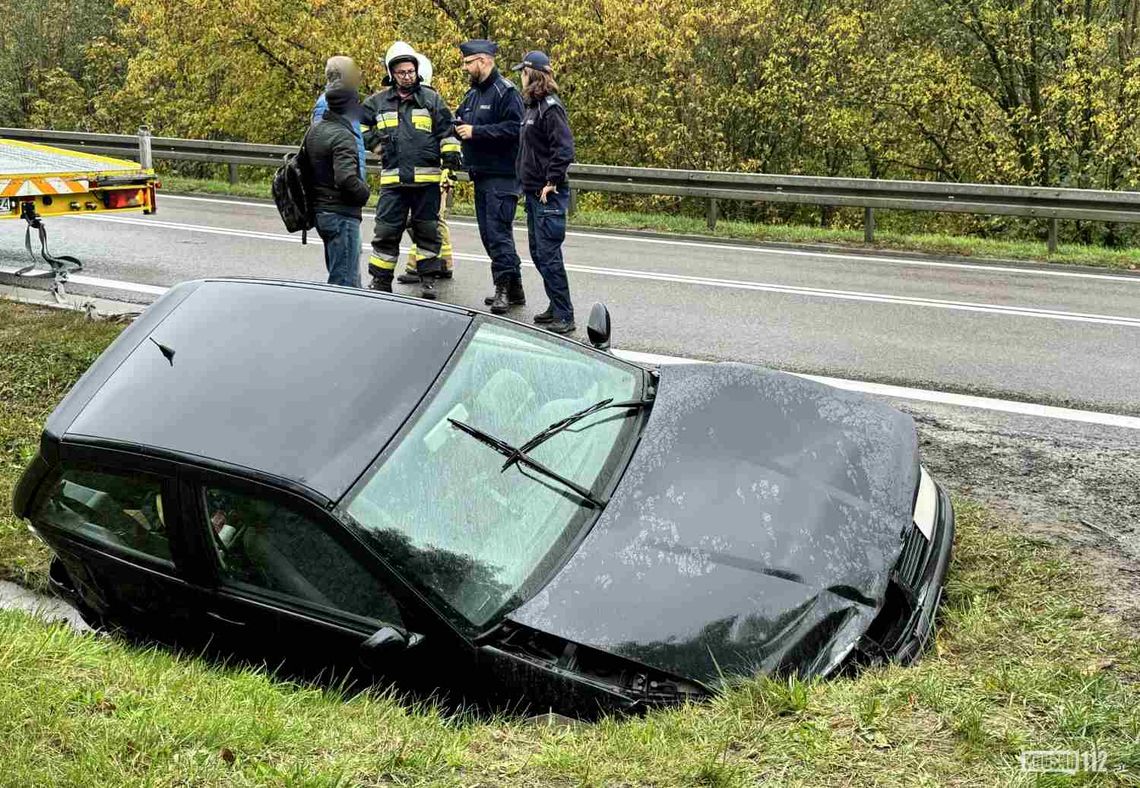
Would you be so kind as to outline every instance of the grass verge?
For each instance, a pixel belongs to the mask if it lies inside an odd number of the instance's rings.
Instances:
[[[1020,535],[991,512],[959,499],[958,541],[937,639],[930,653],[914,668],[887,667],[832,681],[745,680],[711,703],[578,727],[539,727],[508,719],[481,720],[451,717],[378,693],[353,696],[281,682],[261,672],[220,668],[162,650],[142,650],[114,639],[82,636],[16,612],[0,612],[0,783],[16,785],[161,784],[294,784],[749,785],[765,780],[788,785],[1043,784],[1136,785],[1140,774],[1140,645],[1097,611],[1098,591],[1062,550]],[[0,506],[7,513],[11,485],[34,449],[41,421],[80,373],[120,329],[75,315],[0,302]],[[46,554],[13,517],[0,514],[0,575],[42,586]],[[1105,772],[1071,776],[1022,775],[1017,757],[1023,750],[1103,751]]]
[[[38,448],[39,433],[47,416],[82,373],[122,329],[119,325],[87,321],[81,314],[59,310],[32,307],[0,299],[0,579],[12,580],[36,589],[45,588],[46,550],[12,514],[11,495],[14,484]]]
[[[868,250],[887,250],[990,259],[1042,262],[1133,270],[1140,268],[1140,248],[1117,249],[1077,244],[1060,244],[1056,253],[1050,255],[1043,241],[1003,240],[943,234],[909,234],[879,230],[874,245],[864,244],[862,230],[826,228],[803,225],[769,225],[727,220],[718,221],[715,231],[710,233],[703,218],[659,213],[643,213],[583,208],[575,213],[571,222],[573,226],[603,229],[644,231],[756,242],[836,245]],[[162,176],[163,188],[171,193],[200,194],[266,199],[271,197],[268,181],[250,181],[231,184],[225,181],[196,179],[177,176]],[[475,213],[469,203],[457,202],[453,208],[455,215],[471,216]],[[374,206],[376,197],[374,193],[368,205]]]

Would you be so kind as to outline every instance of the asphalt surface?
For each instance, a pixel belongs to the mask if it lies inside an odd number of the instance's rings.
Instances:
[[[1069,407],[1104,414],[1140,415],[1140,276],[1104,270],[973,262],[928,257],[754,246],[571,230],[565,248],[581,338],[591,303],[604,300],[614,317],[614,347],[647,353],[703,359],[745,361],[796,372]],[[930,402],[903,395],[890,401],[916,418],[925,464],[951,491],[986,503],[1029,531],[1065,543],[1104,580],[1106,606],[1140,631],[1140,429],[1090,423]],[[132,284],[129,292],[72,284],[69,291],[148,301],[156,296],[146,288],[212,275],[325,280],[319,239],[307,247],[285,232],[270,204],[160,195],[158,215],[59,219],[48,222],[53,252],[81,256],[88,276]],[[480,309],[490,288],[489,267],[472,219],[455,218],[452,229],[456,253],[456,279],[440,287],[443,300]],[[539,277],[529,264],[525,230],[516,228],[529,304],[511,316],[525,320],[546,306]],[[22,224],[0,223],[0,270],[26,265]],[[363,234],[366,247],[372,220],[366,215]],[[0,273],[0,284],[23,282]]]
[[[833,253],[570,231],[565,248],[581,337],[591,303],[604,300],[613,315],[616,345],[633,350],[714,360],[740,360],[787,370],[1127,414],[1140,414],[1140,276],[1097,270],[965,263],[931,258]],[[49,223],[52,252],[81,256],[91,276],[160,286],[209,275],[324,280],[320,241],[304,246],[285,232],[272,205],[160,195],[159,215],[61,218]],[[457,259],[455,280],[440,287],[442,299],[479,308],[490,289],[489,267],[472,219],[455,218],[452,229]],[[0,227],[0,268],[24,265],[23,226],[11,221]],[[529,304],[516,315],[524,320],[547,305],[536,270],[523,265]],[[529,258],[524,227],[516,235],[524,263]],[[372,224],[366,215],[363,234],[366,247]]]

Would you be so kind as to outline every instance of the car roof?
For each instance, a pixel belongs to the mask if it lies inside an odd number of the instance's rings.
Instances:
[[[400,428],[442,371],[472,321],[472,314],[461,309],[341,287],[258,280],[202,280],[173,287],[128,328],[88,371],[48,420],[44,439],[134,446],[244,468],[282,479],[334,501],[340,499]]]

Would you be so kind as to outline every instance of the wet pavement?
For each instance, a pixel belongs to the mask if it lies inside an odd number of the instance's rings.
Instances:
[[[93,632],[92,628],[85,623],[78,612],[64,601],[55,597],[36,593],[9,581],[0,581],[0,609],[21,610],[37,616],[49,622],[63,621],[79,632]]]

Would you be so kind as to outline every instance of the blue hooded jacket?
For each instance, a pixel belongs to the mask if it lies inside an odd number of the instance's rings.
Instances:
[[[352,122],[353,132],[356,139],[359,156],[359,169],[361,179],[365,179],[366,172],[365,167],[366,155],[361,122]],[[314,125],[322,120],[326,111],[329,109],[325,92],[322,92],[316,101],[311,116],[311,125]]]

